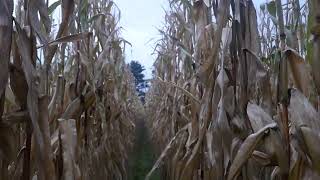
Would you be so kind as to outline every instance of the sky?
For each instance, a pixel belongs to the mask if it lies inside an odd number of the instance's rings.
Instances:
[[[151,55],[153,51],[154,45],[156,40],[160,38],[157,28],[161,28],[164,22],[164,10],[168,5],[168,0],[113,0],[117,5],[121,11],[121,15],[120,24],[123,27],[122,32],[122,36],[128,41],[132,44],[132,47],[127,46],[126,53],[126,61],[129,62],[132,60],[138,61],[147,69],[144,73],[147,79],[151,77],[152,67],[155,57]]]
[[[130,42],[132,45],[132,47],[126,47],[126,61],[129,62],[133,60],[139,61],[146,69],[144,73],[147,79],[151,78],[152,66],[154,61],[156,57],[151,55],[153,51],[156,40],[160,38],[157,28],[161,29],[163,25],[165,12],[164,11],[168,6],[168,0],[113,0],[121,10],[121,17],[120,24],[123,28],[122,33],[123,38]],[[259,5],[266,0],[253,0],[257,9],[259,9]]]

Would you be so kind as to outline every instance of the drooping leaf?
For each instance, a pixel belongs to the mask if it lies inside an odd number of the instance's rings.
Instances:
[[[303,137],[305,144],[307,148],[308,152],[307,152],[312,162],[313,167],[315,168],[318,173],[320,173],[320,149],[318,145],[320,143],[320,139],[319,132],[317,132],[311,129],[312,128],[305,127],[301,126],[303,127],[300,127]]]
[[[320,118],[319,114],[315,109],[311,103],[309,101],[299,90],[295,89],[291,89],[290,92],[291,95],[289,109],[288,107],[289,112],[289,116],[292,123],[297,126],[307,126],[317,131],[319,131],[320,130],[320,126],[319,119]]]
[[[188,128],[190,124],[188,124],[181,129],[177,133],[174,138],[172,138],[170,142],[169,142],[164,150],[161,154],[160,156],[148,174],[146,175],[145,180],[149,180],[154,171],[158,168],[159,168],[159,167],[164,159],[166,157],[170,154],[168,153],[172,153],[172,150],[175,145],[175,142],[178,138],[179,140],[180,135]]]
[[[264,137],[269,130],[271,128],[275,128],[276,126],[275,122],[274,124],[270,124],[261,129],[257,132],[248,136],[239,149],[234,159],[231,164],[227,180],[231,180],[235,178],[236,178],[240,170],[243,165],[250,157],[255,149],[260,140]]]
[[[284,53],[286,55],[292,75],[293,76],[296,87],[302,92],[303,92],[305,96],[308,96],[309,94],[310,84],[309,77],[309,73],[307,68],[306,63],[302,57],[295,51],[292,49],[287,48]]]
[[[52,14],[59,5],[61,5],[61,0],[59,0],[51,4],[48,8],[48,14],[51,15],[52,15]]]
[[[67,36],[59,38],[55,40],[48,43],[49,46],[55,46],[62,43],[74,42],[82,40],[84,40],[92,35],[92,33],[88,32],[83,32],[85,33],[80,33]]]
[[[247,112],[249,119],[251,123],[252,129],[253,127],[254,132],[258,132],[261,129],[269,124],[273,123],[274,122],[270,116],[259,106],[255,104],[251,103],[249,103],[247,108]]]

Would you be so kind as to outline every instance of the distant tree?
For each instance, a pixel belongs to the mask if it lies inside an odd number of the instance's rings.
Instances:
[[[131,61],[130,64],[130,69],[133,74],[135,78],[135,84],[137,93],[138,91],[138,96],[139,96],[142,102],[144,102],[145,95],[145,91],[148,86],[147,82],[145,81],[143,71],[146,69],[137,61]]]
[[[133,74],[135,78],[135,82],[136,86],[139,85],[139,84],[144,82],[144,74],[141,73],[146,69],[137,61],[131,61],[130,63],[130,67],[131,71]]]

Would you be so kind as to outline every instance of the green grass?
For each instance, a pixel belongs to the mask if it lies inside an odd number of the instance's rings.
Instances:
[[[129,175],[128,179],[131,180],[144,180],[146,175],[151,169],[153,165],[156,160],[156,157],[149,136],[148,131],[143,121],[141,121],[136,124],[135,143],[134,147],[130,156],[129,163]],[[150,178],[153,180],[160,180],[160,176],[158,172],[157,172]]]

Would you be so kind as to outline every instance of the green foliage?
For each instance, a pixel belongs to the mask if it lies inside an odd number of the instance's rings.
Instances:
[[[156,159],[151,141],[148,137],[150,137],[148,133],[147,128],[144,123],[143,121],[138,121],[136,125],[135,144],[132,152],[130,155],[131,159],[129,159],[129,180],[140,180],[144,179],[149,170],[151,169]],[[154,174],[152,179],[155,180],[160,180],[160,178],[158,174]]]
[[[133,74],[135,78],[135,84],[137,85],[144,82],[144,74],[141,73],[146,69],[137,61],[131,61],[130,64],[130,69]]]
[[[263,11],[265,11],[267,8],[267,11],[271,16],[276,17],[276,6],[275,1],[270,1],[272,2],[265,3],[260,5],[260,9]]]
[[[266,3],[267,9],[270,15],[274,16],[275,18],[276,16],[276,6],[275,1],[270,1],[272,2]]]
[[[48,7],[48,13],[50,16],[61,3],[61,1],[59,0],[53,3],[53,4]]]
[[[142,101],[144,101],[145,92],[144,92],[146,87],[147,88],[148,86],[144,78],[144,74],[142,73],[145,69],[139,62],[135,61],[131,61],[130,64],[130,69],[135,78],[135,82],[136,90],[138,93],[138,94]]]

